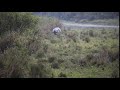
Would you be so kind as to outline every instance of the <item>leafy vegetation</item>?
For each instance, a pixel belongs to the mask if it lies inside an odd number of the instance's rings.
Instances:
[[[76,30],[65,30],[63,29],[61,34],[55,35],[50,31],[55,27],[58,26],[62,28],[62,24],[57,19],[45,17],[40,16],[40,17],[32,15],[32,13],[23,13],[3,12],[5,13],[0,13],[0,25],[2,25],[2,27],[0,27],[0,78],[119,78],[119,31],[118,29],[108,28],[102,28],[104,29],[96,28],[91,28]],[[8,22],[9,20],[14,23],[12,23]],[[12,25],[11,29],[9,26],[11,26]]]

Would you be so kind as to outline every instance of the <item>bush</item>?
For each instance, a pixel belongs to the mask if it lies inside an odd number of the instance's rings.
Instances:
[[[32,58],[31,59],[27,52],[27,49],[21,48],[14,47],[16,48],[11,48],[7,50],[5,50],[4,54],[0,54],[0,79],[1,77],[4,78],[30,78],[28,77],[37,78],[42,78],[51,77],[50,68],[46,65],[45,65],[43,61],[41,64],[40,59],[38,62],[37,60],[33,61],[35,60]],[[37,61],[37,64],[36,62]]]
[[[119,50],[117,49],[116,48],[113,52],[113,50],[108,51],[109,59],[111,62],[115,61],[115,60],[119,59]]]
[[[55,69],[59,69],[59,64],[57,62],[53,62],[55,63],[52,63],[51,67]]]
[[[119,78],[119,70],[118,69],[114,69],[111,75],[111,78]]]
[[[15,32],[10,32],[12,33],[8,33],[0,39],[0,52],[2,52],[3,54],[4,50],[5,50],[9,48],[14,46],[15,44],[15,39],[16,39],[18,34]]]
[[[74,64],[78,64],[79,62],[79,60],[75,59],[71,59],[71,62]]]
[[[53,57],[49,57],[49,61],[50,63],[55,62],[53,61],[57,58]]]
[[[37,53],[39,50],[38,57],[43,55],[44,53],[43,49],[43,45],[41,44],[42,43],[37,40],[35,40],[35,41],[30,43],[27,47],[29,51],[29,53],[30,55],[34,53]]]
[[[108,64],[110,59],[108,54],[106,50],[105,52],[103,49],[100,50],[96,52],[98,53],[94,52],[93,52],[87,55],[86,58],[89,63],[89,64],[98,66],[98,67],[102,65],[107,65],[107,62]]]
[[[64,62],[64,60],[60,59],[58,61],[59,65],[60,64]]]
[[[104,28],[101,32],[101,34],[106,34],[106,32]]]
[[[0,77],[7,78],[17,78],[28,77],[29,74],[27,72],[29,71],[27,67],[28,67],[30,61],[29,57],[28,57],[26,52],[24,51],[22,51],[17,48],[11,48],[7,50],[3,53],[5,54],[1,54],[0,57],[0,62],[2,62],[2,68],[0,68],[1,72],[0,70]]]
[[[81,52],[82,51],[82,47],[77,45],[76,46],[76,50],[80,51]]]
[[[46,68],[44,64],[40,62],[36,63],[38,64],[32,64],[31,66],[30,77],[35,78],[47,78],[51,77],[50,70],[51,69]]]
[[[0,28],[0,34],[1,34],[8,31],[22,31],[29,28],[34,28],[36,25],[38,21],[38,18],[34,16],[30,13],[20,12],[0,12],[0,26],[3,26],[1,27]]]
[[[90,61],[93,59],[93,54],[88,54],[86,57],[87,60]]]
[[[90,37],[85,37],[84,42],[85,40],[88,44],[90,41]]]
[[[61,72],[58,76],[58,77],[62,77],[66,78],[67,76],[67,75]]]
[[[44,53],[45,52],[40,51],[39,50],[37,54],[36,52],[37,57],[36,55],[37,58],[41,58],[45,56]]]
[[[56,38],[54,38],[50,40],[52,44],[59,43],[60,41],[60,39],[55,37]]]
[[[77,36],[79,36],[75,33],[71,33],[71,32],[66,36],[71,39],[75,42],[77,42]]]
[[[89,36],[94,37],[94,33],[93,30],[89,30]]]
[[[112,65],[112,69],[111,78],[119,78],[119,60],[117,60],[113,62]]]
[[[44,45],[43,49],[46,54],[48,50],[48,48],[49,45],[48,44],[44,44]]]
[[[82,66],[86,66],[87,65],[87,61],[84,59],[80,60],[79,61],[79,65]]]

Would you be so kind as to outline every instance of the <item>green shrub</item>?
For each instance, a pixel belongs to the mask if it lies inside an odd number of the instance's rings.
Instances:
[[[108,62],[109,64],[109,57],[108,53],[102,50],[98,51],[100,52],[94,53],[93,52],[87,55],[86,58],[90,65],[94,65],[98,66],[98,67],[103,65],[107,65]]]
[[[32,64],[31,66],[30,77],[35,78],[48,78],[52,75],[50,75],[50,71],[49,70],[51,69],[46,68],[44,64],[42,63],[38,63],[36,64]]]
[[[44,45],[43,49],[46,54],[47,52],[49,44],[48,46],[48,44],[44,44]]]
[[[93,54],[88,54],[86,57],[87,60],[90,61],[93,59]]]
[[[79,65],[82,66],[86,66],[87,65],[87,61],[84,59],[80,60],[79,61]]]
[[[57,58],[53,57],[49,57],[49,61],[50,63],[55,62],[53,61]]]
[[[76,50],[80,51],[81,52],[82,51],[82,47],[77,45],[76,46]]]
[[[28,77],[29,74],[26,72],[30,71],[28,69],[28,67],[30,60],[26,52],[18,49],[19,48],[12,48],[5,50],[4,54],[1,54],[0,57],[0,63],[1,61],[4,67],[1,68],[3,69],[0,68],[1,69],[0,73],[1,75],[0,76],[4,78],[17,78]]]
[[[67,34],[67,37],[71,39],[75,42],[77,42],[77,36],[79,36],[75,33],[71,32]]]
[[[78,64],[79,62],[79,60],[75,59],[71,59],[71,62],[74,64]]]
[[[93,30],[89,30],[89,36],[94,37],[94,33]]]
[[[16,39],[18,34],[15,32],[10,32],[12,33],[8,33],[4,36],[2,36],[2,38],[0,40],[0,52],[5,52],[3,51],[9,48],[14,46],[15,44],[15,39]]]
[[[88,44],[90,41],[90,37],[85,37],[84,42],[85,40]]]
[[[51,67],[55,69],[59,69],[60,67],[59,68],[59,63],[57,62],[53,62],[55,63],[52,63]]]
[[[111,78],[119,78],[119,70],[118,69],[114,69],[111,75]]]
[[[118,48],[114,48],[110,50],[108,50],[109,60],[112,62],[118,59],[119,59],[119,52]]]
[[[29,53],[30,55],[38,52],[39,51],[38,55],[44,54],[43,47],[43,45],[41,44],[42,43],[37,40],[35,40],[35,41],[30,43],[27,47],[29,51]]]
[[[60,59],[58,59],[58,63],[60,64],[64,62],[64,60]]]
[[[58,76],[58,77],[62,77],[66,78],[67,76],[67,75],[61,72]]]
[[[80,39],[84,41],[85,35],[81,34],[80,35]],[[82,33],[82,32],[81,31],[81,33]]]
[[[35,54],[38,56],[35,57],[40,58],[44,57],[44,53],[42,51],[38,51],[39,52]]]
[[[29,13],[21,12],[0,12],[0,26],[3,26],[1,27],[0,28],[0,34],[1,34],[8,31],[22,31],[29,28],[34,28],[36,25],[38,21],[38,18],[34,16],[30,13],[28,12]]]
[[[50,40],[52,44],[59,43],[60,41],[60,39],[56,37],[54,37],[54,38]]]
[[[106,32],[104,28],[101,32],[101,34],[106,34]]]
[[[111,78],[119,78],[119,60],[118,59],[116,60],[112,63],[112,69]]]

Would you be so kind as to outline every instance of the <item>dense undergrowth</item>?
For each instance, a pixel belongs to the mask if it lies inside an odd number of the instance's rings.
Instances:
[[[21,13],[5,12],[0,14],[0,68],[0,78],[57,78],[55,77],[74,78],[118,78],[119,76],[119,30],[117,29],[103,29],[105,28],[101,29],[92,28],[88,29],[72,30],[64,30],[63,28],[62,32],[57,35],[54,35],[51,31],[54,27],[58,26],[62,28],[62,24],[56,19],[44,17],[41,17],[35,16],[30,13]]]

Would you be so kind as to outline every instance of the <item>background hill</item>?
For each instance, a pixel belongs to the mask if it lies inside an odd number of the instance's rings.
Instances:
[[[85,19],[89,20],[102,19],[115,19],[119,17],[119,13],[117,12],[36,12],[33,14],[39,15],[50,16],[65,20],[79,21],[80,20]]]

